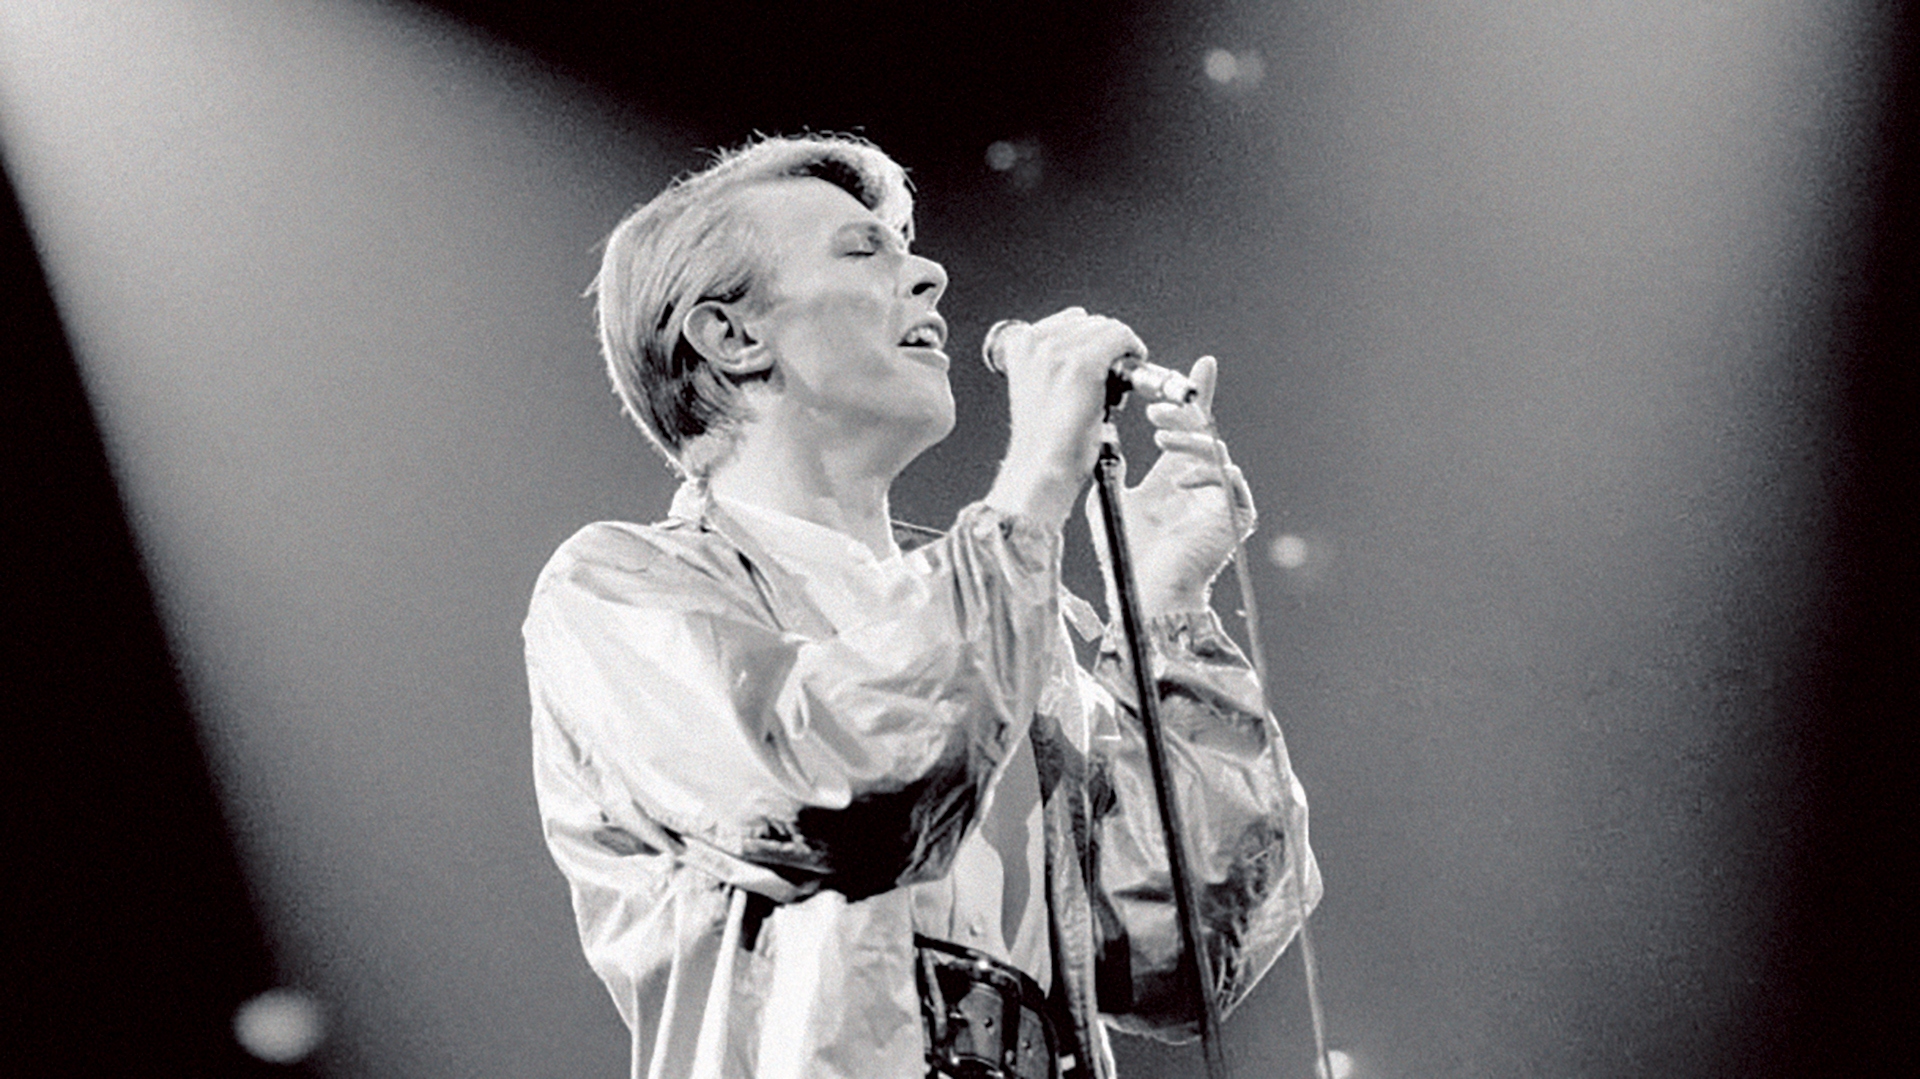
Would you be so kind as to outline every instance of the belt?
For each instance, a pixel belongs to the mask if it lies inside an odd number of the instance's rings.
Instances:
[[[1059,1079],[1058,1042],[1044,994],[1028,974],[971,948],[915,934],[921,1009],[927,1032],[928,1079]]]

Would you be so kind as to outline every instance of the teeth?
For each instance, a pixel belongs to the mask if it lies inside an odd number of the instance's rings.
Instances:
[[[920,327],[909,333],[904,340],[906,344],[918,347],[938,347],[939,343],[938,336],[931,327]]]

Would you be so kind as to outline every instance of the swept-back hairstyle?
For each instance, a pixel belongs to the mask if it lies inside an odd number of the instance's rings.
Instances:
[[[812,177],[839,186],[911,240],[912,200],[903,168],[871,143],[848,135],[764,138],[718,156],[708,168],[681,177],[621,221],[607,238],[601,268],[589,291],[595,299],[600,342],[608,373],[622,406],[660,452],[684,475],[703,478],[730,453],[746,408],[736,381],[708,364],[682,333],[686,312],[705,300],[756,302],[769,272],[764,250],[736,196],[743,187],[789,178]]]

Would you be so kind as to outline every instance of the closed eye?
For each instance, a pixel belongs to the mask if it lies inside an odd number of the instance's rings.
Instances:
[[[863,223],[851,226],[842,233],[846,245],[842,253],[846,257],[872,257],[888,252],[898,246],[904,251],[904,245],[880,225]]]

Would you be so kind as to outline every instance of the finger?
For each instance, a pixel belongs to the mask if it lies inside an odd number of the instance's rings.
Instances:
[[[1225,478],[1216,468],[1196,468],[1182,475],[1173,481],[1174,487],[1181,489],[1197,489],[1217,487],[1229,488],[1237,499],[1245,503],[1250,492],[1246,485],[1244,476],[1238,468],[1230,467]]]
[[[1112,359],[1116,361],[1127,356],[1137,357],[1142,363],[1149,358],[1149,350],[1145,343],[1131,327],[1119,320],[1104,316],[1097,316],[1102,319],[1103,329],[1112,336],[1113,346]]]
[[[1053,313],[1039,320],[1033,325],[1048,329],[1055,328],[1066,322],[1078,321],[1087,318],[1087,312],[1082,306],[1070,306]]]
[[[1196,469],[1176,481],[1176,486],[1184,488],[1197,488],[1223,486],[1232,490],[1235,497],[1245,503],[1250,503],[1250,489],[1241,470],[1236,466],[1228,467],[1224,480],[1219,470],[1214,468]]]
[[[1154,474],[1164,483],[1176,488],[1199,488],[1225,486],[1242,481],[1238,467],[1230,464],[1223,471],[1213,455],[1197,447],[1176,445],[1170,448],[1156,463]]]
[[[1197,468],[1187,472],[1172,480],[1174,487],[1181,489],[1225,488],[1233,500],[1234,508],[1245,524],[1250,526],[1257,515],[1250,486],[1243,471],[1237,466],[1229,466],[1224,477],[1216,467]]]
[[[1154,432],[1155,446],[1166,452],[1189,454],[1203,458],[1209,463],[1223,463],[1231,465],[1231,456],[1225,444],[1208,431],[1189,431],[1163,428]]]
[[[1209,426],[1208,416],[1198,405],[1200,398],[1197,392],[1192,403],[1180,403],[1161,401],[1149,404],[1145,413],[1148,420],[1156,428],[1205,432]]]
[[[1198,410],[1203,417],[1210,417],[1218,378],[1218,360],[1209,354],[1197,359],[1190,370],[1189,379],[1196,387],[1196,403]]]
[[[1194,455],[1211,463],[1216,460],[1215,441],[1207,432],[1164,428],[1154,432],[1154,444],[1164,452]]]
[[[1145,415],[1149,422],[1157,428],[1196,431],[1203,431],[1206,425],[1204,417],[1198,409],[1190,405],[1161,401],[1148,404]]]
[[[1144,362],[1148,356],[1148,349],[1144,342],[1128,325],[1110,316],[1089,316],[1087,335],[1082,339],[1089,348],[1087,356],[1090,366],[1097,369],[1103,379],[1110,378],[1120,362],[1129,356]]]
[[[1113,347],[1115,356],[1131,353],[1145,359],[1148,354],[1148,348],[1128,324],[1111,316],[1089,312],[1084,307],[1072,306],[1056,312],[1034,323],[1036,329],[1056,330],[1075,335],[1082,340],[1097,339]]]

